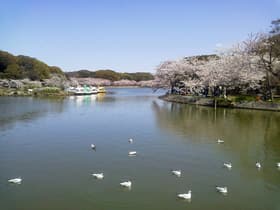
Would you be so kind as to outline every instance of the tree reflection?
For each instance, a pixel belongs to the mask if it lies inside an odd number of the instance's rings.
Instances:
[[[12,128],[18,122],[30,122],[36,119],[44,116],[50,113],[59,113],[63,112],[66,107],[64,99],[42,98],[20,98],[22,97],[16,98],[7,98],[3,97],[5,98],[1,98],[0,109],[1,110],[0,115],[0,131],[4,131]]]
[[[280,161],[280,113],[276,112],[250,110],[234,109],[225,109],[221,108],[216,110],[206,107],[173,103],[153,101],[152,105],[156,118],[158,126],[165,132],[171,132],[176,135],[180,135],[191,141],[194,143],[211,143],[215,144],[218,138],[225,140],[225,144],[223,148],[227,148],[227,150],[222,150],[222,152],[232,155],[245,167],[251,167],[253,163],[252,159],[260,161],[269,164],[273,171],[276,167],[275,163]],[[265,173],[262,176],[268,176],[271,182],[276,182],[276,178]]]

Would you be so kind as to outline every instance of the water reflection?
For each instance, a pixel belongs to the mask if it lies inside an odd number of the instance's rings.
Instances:
[[[244,141],[250,144],[257,141],[261,141],[264,146],[266,142],[269,147],[279,146],[279,142],[278,140],[280,133],[280,122],[280,113],[276,112],[257,111],[251,110],[229,109],[219,109],[215,110],[211,108],[199,106],[193,106],[171,103],[153,101],[153,108],[158,123],[164,130],[168,130],[175,133],[182,132],[190,136],[197,136],[215,140],[218,138],[233,139],[237,139],[229,143],[234,144],[238,141]],[[240,146],[237,143],[236,146]],[[274,152],[280,152],[279,150]]]
[[[0,104],[0,130],[2,131],[10,129],[18,122],[31,122],[34,120],[44,116],[49,113],[62,113],[67,106],[63,99],[38,98],[24,97],[25,98],[20,97],[14,98],[5,97],[1,97]]]
[[[272,170],[276,170],[275,163],[279,161],[280,153],[280,113],[275,112],[248,110],[234,109],[219,109],[215,110],[211,108],[199,106],[187,105],[172,103],[153,101],[152,107],[156,117],[157,123],[164,133],[167,131],[179,136],[182,135],[184,140],[203,145],[208,144],[215,144],[218,138],[222,138],[225,142],[224,148],[223,152],[236,156],[240,162],[245,167],[251,167],[254,163],[251,159],[269,164]],[[265,176],[273,183],[277,183],[276,178],[265,173],[262,175]]]
[[[106,93],[98,93],[97,96],[96,100],[102,102],[100,101],[104,101],[106,96]]]
[[[75,103],[78,107],[84,105],[90,105],[94,103],[96,101],[97,95],[93,94],[94,95],[83,95],[77,96],[79,95],[75,96],[69,96],[69,99],[75,102]]]
[[[280,173],[276,166],[276,162],[280,162],[279,133],[279,113],[242,110],[219,109],[215,112],[212,108],[191,106],[163,102],[152,95],[150,89],[119,89],[113,94],[90,96],[70,97],[61,101],[52,101],[28,98],[0,100],[0,119],[16,119],[11,123],[6,124],[14,127],[6,132],[0,132],[0,185],[1,209],[43,209],[90,209],[94,206],[98,209],[143,209],[143,204],[146,209],[224,209],[279,209]],[[194,197],[191,203],[181,202],[176,199],[176,195],[189,189],[193,190]],[[5,180],[21,175],[25,181],[20,187],[8,185]],[[90,173],[99,171],[106,173],[109,177],[100,182],[94,180]],[[119,187],[119,181],[130,180],[134,183],[132,191],[127,191]],[[215,185],[229,187],[229,195],[225,197],[215,192]],[[170,169],[182,169],[182,177],[178,179],[170,174]],[[128,158],[127,151],[139,150],[139,156]],[[223,162],[232,162],[233,166],[232,170],[226,170],[223,166]],[[263,167],[259,172],[254,164],[259,160]],[[97,152],[92,151],[89,146],[93,143],[97,145]],[[225,144],[217,144],[217,138],[223,139]],[[132,145],[127,142],[130,137],[135,139]],[[49,201],[46,206],[45,197]],[[25,124],[26,120],[33,123]]]

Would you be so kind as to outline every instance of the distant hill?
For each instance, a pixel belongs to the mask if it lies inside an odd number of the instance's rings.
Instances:
[[[65,73],[68,77],[85,78],[98,78],[107,79],[113,81],[126,80],[143,81],[153,80],[154,78],[154,76],[150,73],[146,72],[126,73],[122,73],[116,72],[112,70],[99,70],[95,71],[83,70],[78,70],[80,71],[66,72]]]
[[[15,79],[19,79],[28,78],[32,80],[38,80],[49,79],[51,76],[51,74],[55,74],[64,75],[63,71],[58,67],[54,66],[49,66],[43,62],[39,60],[38,59],[23,55],[15,56],[10,53],[3,51],[0,50],[0,78]]]
[[[69,77],[84,78],[98,78],[107,79],[113,81],[125,80],[144,81],[153,80],[154,76],[150,73],[145,72],[127,73],[122,73],[116,72],[112,70],[100,70],[94,71],[84,70],[69,72],[64,72],[58,67],[54,66],[50,66],[43,62],[35,58],[30,57],[22,55],[16,56],[8,52],[0,50],[0,79],[19,79],[28,78],[31,80],[40,80],[49,79],[52,74],[56,74]]]

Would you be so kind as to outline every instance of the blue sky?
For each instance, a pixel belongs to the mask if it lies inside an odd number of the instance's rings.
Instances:
[[[75,0],[55,0],[42,1],[34,0],[0,0],[0,49],[16,54],[28,55],[39,59],[50,65],[55,65],[60,67],[65,71],[84,69],[94,70],[99,69],[111,69],[122,72],[148,71],[153,72],[156,65],[165,60],[171,60],[186,56],[211,53],[215,53],[216,46],[229,46],[234,43],[244,40],[251,32],[268,31],[271,20],[280,18],[280,0],[237,0],[233,1],[219,0],[204,1],[200,0],[171,0],[167,1],[149,0],[101,0],[97,1]]]

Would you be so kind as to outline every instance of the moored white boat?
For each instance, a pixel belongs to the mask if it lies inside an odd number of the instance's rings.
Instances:
[[[73,93],[75,95],[88,95],[97,94],[98,92],[97,88],[96,87],[88,86],[85,85],[84,87],[79,86],[77,87],[70,87],[68,88],[68,92]]]

